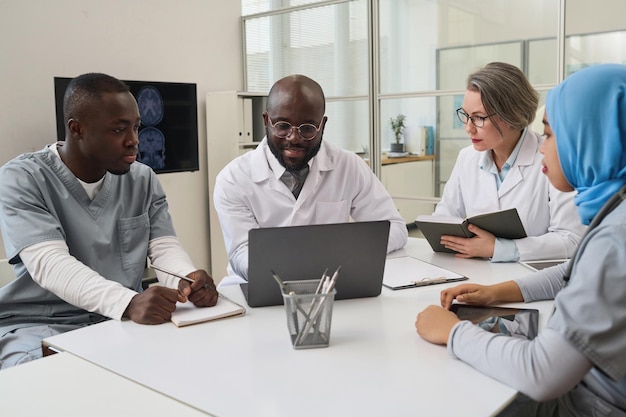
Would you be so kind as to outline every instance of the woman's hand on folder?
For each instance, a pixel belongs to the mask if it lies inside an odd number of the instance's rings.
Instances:
[[[208,307],[216,305],[219,296],[213,280],[205,270],[198,270],[186,275],[192,282],[180,279],[179,284],[179,293],[185,298],[193,303],[196,307]]]
[[[496,239],[494,235],[470,223],[467,228],[476,236],[468,238],[446,235],[442,235],[440,242],[443,246],[456,252],[457,252],[456,257],[467,258],[478,257],[487,258],[492,257],[494,253]]]

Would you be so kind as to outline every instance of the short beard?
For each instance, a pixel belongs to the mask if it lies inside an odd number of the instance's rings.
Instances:
[[[297,165],[288,163],[284,158],[281,151],[282,149],[275,146],[273,141],[269,140],[269,132],[266,132],[268,140],[268,145],[272,153],[277,159],[282,166],[286,168],[287,171],[298,171],[302,169],[319,151],[321,147],[322,139],[315,147],[310,149],[301,163]]]

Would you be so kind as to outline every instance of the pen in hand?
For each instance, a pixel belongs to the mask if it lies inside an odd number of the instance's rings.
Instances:
[[[195,280],[189,277],[169,271],[160,267],[158,267],[154,265],[150,265],[150,267],[156,270],[164,273],[178,278],[184,280],[188,282],[193,283],[195,282]],[[210,290],[215,289],[213,285],[207,283],[203,285],[203,288],[209,289]]]

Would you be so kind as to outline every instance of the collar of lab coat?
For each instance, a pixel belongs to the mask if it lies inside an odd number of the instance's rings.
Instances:
[[[498,192],[499,196],[502,196],[508,192],[524,179],[524,171],[528,166],[532,167],[537,154],[540,138],[538,134],[528,128],[525,133],[523,142],[517,158],[514,164],[509,171]]]
[[[252,151],[251,162],[252,167],[251,178],[255,183],[259,183],[265,181],[273,175],[277,180],[281,177],[285,169],[271,152],[267,143],[267,139],[265,136],[256,149]],[[308,163],[310,168],[309,175],[319,172],[332,170],[334,165],[329,155],[332,145],[323,141],[319,151]]]

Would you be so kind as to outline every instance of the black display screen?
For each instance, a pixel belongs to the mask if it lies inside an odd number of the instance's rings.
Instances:
[[[139,148],[138,161],[150,166],[156,173],[163,173],[199,170],[198,149],[198,129],[196,84],[164,82],[132,81],[124,80],[137,101],[141,118],[141,126],[139,132]],[[63,117],[63,97],[67,86],[72,78],[62,77],[54,77],[57,135],[57,140],[65,140],[65,127]]]

